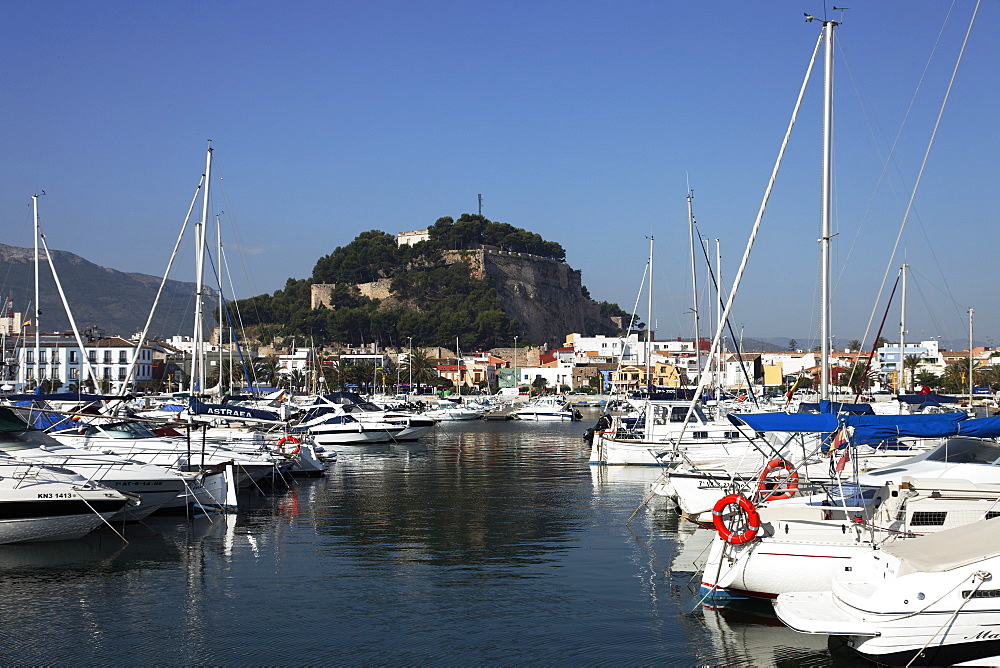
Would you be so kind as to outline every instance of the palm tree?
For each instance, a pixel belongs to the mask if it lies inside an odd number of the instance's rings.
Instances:
[[[916,370],[923,360],[917,356],[910,356],[903,359],[903,367],[902,371],[903,375],[901,387],[905,386],[911,394],[913,392],[914,378]],[[906,380],[908,374],[909,382],[907,385]]]
[[[418,384],[423,383],[429,383],[436,375],[436,365],[424,349],[417,348],[413,350],[409,358],[409,363],[412,370],[412,375],[414,383]]]
[[[854,339],[849,342],[848,347],[851,352],[860,352],[862,345],[862,341]]]
[[[864,362],[855,362],[851,367],[840,374],[838,379],[841,386],[850,387],[855,394],[859,394],[863,392],[865,388],[870,387],[874,380],[876,375],[869,367],[866,372],[867,364]]]
[[[941,385],[946,392],[953,393],[960,393],[966,390],[968,385],[968,380],[969,360],[966,358],[962,358],[948,365],[941,377]]]
[[[280,367],[278,360],[272,357],[269,357],[257,362],[254,367],[254,381],[257,383],[262,383],[270,385],[276,382],[279,373]]]
[[[932,388],[936,387],[939,383],[940,379],[939,376],[925,369],[916,374],[915,382],[922,386],[926,386]]]

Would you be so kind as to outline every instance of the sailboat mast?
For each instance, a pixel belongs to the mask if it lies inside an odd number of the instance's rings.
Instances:
[[[716,325],[717,331],[722,332],[724,301],[722,290],[721,261],[721,250],[720,239],[716,238],[716,282],[718,302],[717,317]],[[720,399],[723,386],[722,372],[723,370],[723,360],[725,349],[725,336],[723,335],[721,339],[721,347],[716,359],[716,387],[717,393],[716,397],[717,401]]]
[[[695,221],[693,213],[693,191],[689,188],[687,200],[688,205],[689,229],[689,239],[692,285],[692,310],[694,321],[694,345],[696,360],[696,384],[700,385],[701,375],[700,344],[700,330],[698,303],[694,241],[694,235]]]
[[[207,222],[208,218],[212,155],[213,150],[210,144],[207,151],[203,198],[202,216],[200,222],[195,224],[196,262],[196,292],[194,334],[194,348],[192,358],[192,367],[191,380],[193,384],[197,380],[197,388],[200,392],[205,390],[204,348],[203,319],[204,266]]]
[[[905,368],[904,362],[905,358],[905,336],[906,298],[906,281],[908,264],[903,264],[901,270],[902,277],[901,286],[901,306],[900,329],[900,351],[897,384],[897,394],[904,394]]]
[[[33,321],[35,332],[34,357],[34,371],[33,375],[36,387],[40,386],[40,336],[39,317],[40,313],[39,298],[40,294],[39,277],[39,229],[38,200],[39,194],[32,195],[33,207],[34,253],[34,305],[35,311]]]
[[[821,379],[820,388],[821,399],[829,400],[830,371],[829,364],[831,342],[830,337],[830,292],[831,288],[830,273],[830,257],[832,194],[832,146],[833,124],[833,73],[834,27],[839,23],[827,20],[823,22],[825,50],[824,59],[824,89],[822,195],[821,270]]]
[[[969,401],[968,405],[971,410],[972,407],[973,394],[974,384],[974,363],[973,340],[974,308],[970,307],[968,311],[969,315],[969,368],[968,379]]]
[[[653,312],[652,308],[653,298],[653,250],[654,238],[651,234],[649,238],[650,242],[649,255],[650,274],[649,289],[647,295],[647,323],[645,353],[645,376],[647,403],[650,396],[651,388],[650,365],[652,348],[652,344],[651,340],[653,323]],[[649,419],[648,414],[647,410],[647,419]]]

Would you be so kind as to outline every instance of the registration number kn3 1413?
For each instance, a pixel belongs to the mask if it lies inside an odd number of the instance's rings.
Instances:
[[[70,493],[38,493],[36,498],[43,499],[63,499],[74,498],[76,494]]]

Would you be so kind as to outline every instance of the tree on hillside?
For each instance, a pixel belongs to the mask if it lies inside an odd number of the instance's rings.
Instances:
[[[798,349],[798,343],[796,339],[790,339],[788,343],[788,348],[789,352],[796,352]]]
[[[336,248],[334,252],[319,259],[313,269],[312,281],[316,283],[365,283],[394,275],[401,266],[399,247],[395,236],[376,230],[360,233],[348,246]]]

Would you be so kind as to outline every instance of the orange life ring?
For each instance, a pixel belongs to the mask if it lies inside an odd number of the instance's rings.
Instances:
[[[728,543],[735,545],[741,545],[754,541],[760,529],[760,519],[759,514],[751,501],[742,495],[731,494],[719,500],[713,508],[713,524],[721,539]],[[729,527],[724,520],[725,510],[730,506],[736,506],[743,516],[743,523],[746,527],[742,532],[738,533]]]
[[[283,436],[277,443],[277,445],[282,454],[289,456],[293,456],[298,454],[300,450],[299,441],[295,436]],[[290,452],[286,450],[284,446],[287,443],[294,445],[294,449]]]
[[[770,461],[761,473],[759,477],[758,490],[761,494],[764,500],[780,500],[790,498],[795,494],[798,487],[799,474],[788,461],[782,458],[777,458]],[[790,472],[784,482],[775,481],[769,482],[768,478],[771,472],[780,469]],[[786,491],[778,494],[771,494],[770,491],[775,489],[780,486]]]

